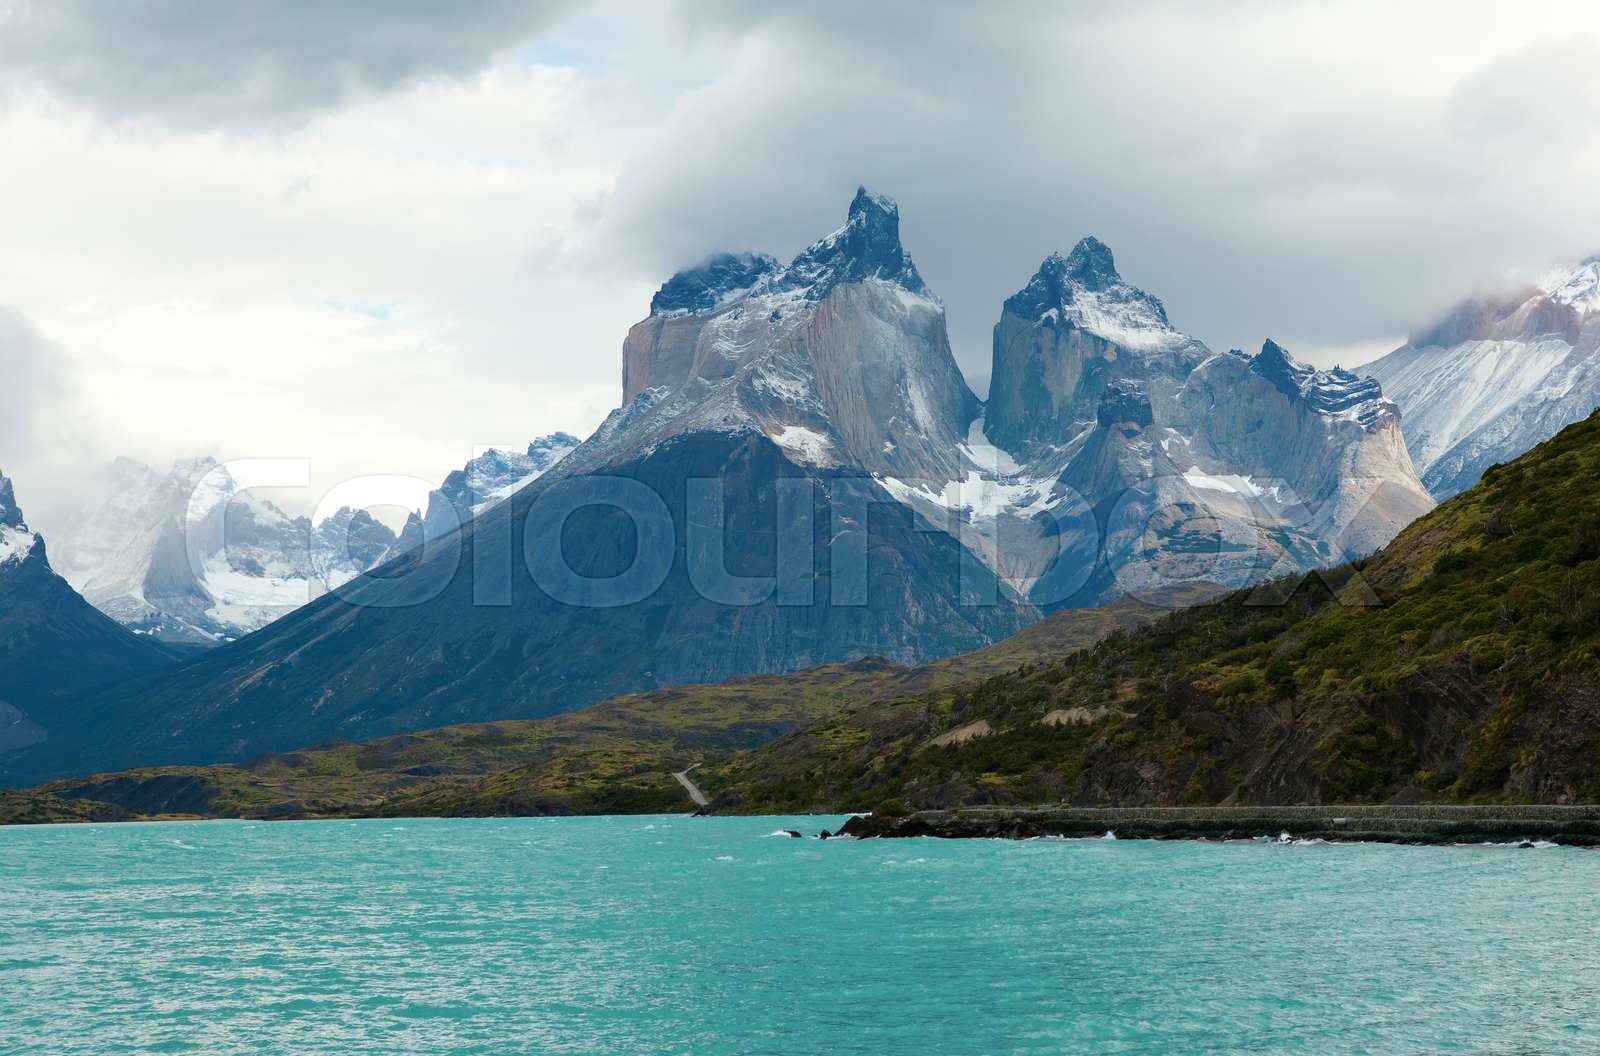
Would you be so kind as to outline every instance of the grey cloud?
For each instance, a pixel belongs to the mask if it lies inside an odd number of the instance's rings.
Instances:
[[[1124,276],[1164,298],[1174,321],[1217,347],[1257,345],[1266,336],[1313,345],[1321,356],[1417,325],[1492,274],[1600,249],[1600,206],[1591,195],[1600,127],[1587,113],[1547,119],[1537,139],[1515,119],[1540,101],[1559,107],[1563,91],[1584,90],[1600,67],[1600,45],[1587,37],[1540,45],[1498,59],[1443,93],[1400,91],[1358,63],[1302,71],[1292,59],[1307,47],[1293,6],[993,8],[919,4],[795,5],[752,13],[745,4],[684,4],[678,26],[690,41],[709,41],[734,55],[724,74],[684,96],[625,166],[609,203],[600,238],[656,279],[717,249],[752,249],[787,254],[840,221],[852,188],[862,181],[901,200],[905,244],[948,307],[953,344],[970,378],[987,370],[990,334],[1001,300],[1023,284],[1045,254],[1094,233],[1112,245]],[[1396,45],[1394,76],[1412,59]]]
[[[13,462],[31,455],[46,442],[51,413],[65,390],[65,380],[58,348],[44,338],[29,320],[13,308],[0,305],[0,457]]]
[[[479,71],[495,53],[524,43],[577,6],[566,0],[488,0],[443,4],[412,0],[350,0],[346,2],[227,0],[130,0],[118,3],[66,0],[48,4],[0,4],[0,84],[15,92],[38,88],[89,107],[111,119],[151,118],[176,125],[225,128],[239,123],[290,122],[363,93],[392,90],[431,76],[463,76]]]

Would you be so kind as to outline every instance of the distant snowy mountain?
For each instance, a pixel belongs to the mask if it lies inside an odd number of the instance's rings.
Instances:
[[[565,432],[557,432],[536,438],[522,451],[492,448],[471,459],[459,470],[452,471],[437,490],[431,493],[423,522],[427,538],[435,538],[498,504],[548,471],[580,445],[580,439]]]
[[[1413,335],[1407,344],[1363,368],[1404,411],[1404,432],[1411,455],[1430,491],[1441,500],[1472,486],[1489,466],[1513,459],[1600,406],[1600,257],[1548,276],[1540,286],[1466,300],[1435,325]]]
[[[180,461],[166,472],[120,457],[90,490],[100,501],[74,518],[60,535],[56,550],[61,573],[93,604],[126,626],[169,642],[210,645],[249,633],[397,554],[395,534],[364,511],[342,510],[314,529],[307,517],[290,518],[271,503],[237,487],[235,480],[211,457]]]

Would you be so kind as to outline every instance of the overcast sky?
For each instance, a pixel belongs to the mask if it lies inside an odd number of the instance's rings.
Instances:
[[[812,3],[760,9],[745,3],[626,4],[209,2],[52,3],[0,0],[0,467],[15,477],[23,507],[48,508],[89,468],[122,453],[161,464],[188,455],[310,457],[317,490],[353,474],[408,473],[436,480],[483,444],[520,443],[556,428],[586,434],[619,399],[620,341],[665,276],[717,249],[761,249],[785,257],[838,225],[858,182],[899,198],[905,243],[946,308],[956,357],[982,393],[1000,301],[1024,283],[1044,255],[1092,232],[1113,247],[1123,276],[1163,298],[1173,322],[1216,348],[1257,345],[1268,335],[1321,366],[1370,359],[1471,291],[1600,249],[1600,7],[1587,3],[991,5]]]

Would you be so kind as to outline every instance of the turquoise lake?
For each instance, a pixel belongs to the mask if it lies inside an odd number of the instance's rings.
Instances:
[[[0,828],[0,1052],[9,1056],[191,1052],[204,1054],[797,1053],[1571,1053],[1600,1052],[1600,853],[1579,850],[1097,841],[803,841],[767,835],[782,825],[813,833],[839,819],[626,818],[163,824]]]

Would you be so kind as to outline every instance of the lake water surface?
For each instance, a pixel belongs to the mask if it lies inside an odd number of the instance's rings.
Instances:
[[[258,1054],[661,1053],[885,1054],[1104,1053],[1600,1053],[1600,853],[1579,850],[1069,841],[805,841],[769,836],[776,828],[835,828],[838,820],[632,818],[141,824],[0,829],[0,1052],[9,1056],[146,1053]]]

